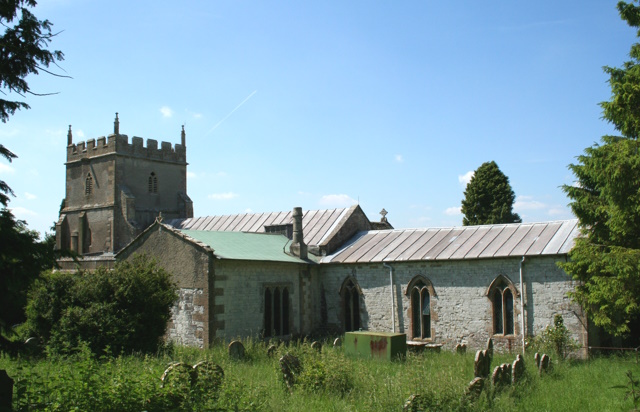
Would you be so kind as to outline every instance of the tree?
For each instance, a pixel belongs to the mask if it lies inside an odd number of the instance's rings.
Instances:
[[[46,68],[64,59],[61,51],[51,51],[46,47],[55,35],[51,31],[52,24],[46,20],[39,20],[27,9],[36,5],[36,0],[5,0],[0,2],[0,24],[6,29],[0,39],[0,89],[4,98],[0,98],[0,118],[4,124],[16,110],[30,108],[26,102],[9,98],[13,92],[24,99],[26,94],[42,95],[31,91],[25,77],[31,74],[37,74],[41,71],[57,76]],[[13,324],[24,319],[23,307],[26,301],[26,292],[30,283],[43,269],[50,268],[54,262],[52,241],[39,242],[37,233],[27,229],[25,222],[17,220],[6,207],[13,192],[7,183],[0,179],[0,332],[8,332]],[[17,156],[0,143],[0,156],[11,162]]]
[[[4,96],[9,96],[12,92],[24,98],[26,94],[37,95],[42,95],[31,90],[26,80],[27,75],[37,74],[41,71],[60,77],[69,77],[51,72],[46,68],[65,58],[61,51],[50,51],[47,46],[56,34],[51,32],[52,23],[47,20],[38,20],[27,7],[36,7],[36,0],[5,0],[0,3],[0,23],[5,29],[4,35],[0,39],[0,88]],[[4,124],[18,109],[29,109],[29,105],[25,102],[6,98],[0,98],[0,119]],[[0,202],[3,206],[7,205],[8,199],[7,194],[14,194],[5,182],[0,180]],[[10,161],[17,156],[0,143],[0,155]],[[19,13],[21,17],[16,21]]]
[[[113,271],[101,268],[93,272],[48,272],[36,281],[29,297],[25,330],[27,334],[41,337],[54,351],[63,352],[77,348],[81,341],[87,343],[94,354],[102,354],[108,346],[114,354],[137,351],[152,353],[158,350],[171,315],[171,307],[178,297],[171,275],[145,256],[137,255],[130,261],[118,262]]]
[[[11,326],[25,320],[24,311],[28,287],[31,283],[43,270],[50,269],[55,264],[55,256],[53,248],[54,239],[50,236],[44,241],[39,241],[37,232],[28,230],[24,221],[16,220],[8,209],[4,208],[0,210],[0,332],[7,332],[11,330]]]
[[[604,71],[610,76],[609,82],[612,92],[611,100],[601,103],[604,117],[622,136],[603,136],[600,143],[586,149],[583,155],[577,157],[578,163],[568,166],[577,178],[576,184],[562,186],[565,192],[571,200],[570,207],[579,220],[582,236],[569,254],[570,261],[560,265],[566,272],[580,282],[571,295],[584,309],[594,324],[617,336],[626,335],[632,332],[640,314],[640,143],[638,139],[640,135],[640,44],[636,43],[631,47],[630,60],[620,68],[605,67]],[[622,19],[635,28],[640,28],[640,7],[620,1],[617,6]]]
[[[495,162],[484,162],[474,173],[464,192],[465,198],[462,200],[463,226],[474,225],[508,223],[517,223],[521,222],[519,215],[513,212],[513,206],[515,199],[515,195],[509,183],[508,177],[504,175]]]

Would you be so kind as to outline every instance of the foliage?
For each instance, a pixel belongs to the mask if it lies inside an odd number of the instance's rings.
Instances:
[[[36,0],[11,0],[2,2],[0,6],[0,23],[5,29],[4,35],[0,39],[2,46],[0,53],[0,65],[3,69],[0,73],[0,88],[5,89],[10,93],[15,93],[23,97],[26,94],[39,95],[32,92],[26,80],[27,75],[38,74],[42,71],[56,76],[60,76],[46,69],[64,59],[63,53],[59,51],[51,51],[47,48],[52,39],[56,34],[51,32],[52,23],[47,20],[38,20],[27,7],[36,7]],[[20,108],[28,109],[29,107],[25,102],[0,99],[0,119],[4,122]],[[14,23],[17,18],[20,13],[20,18]]]
[[[627,393],[625,395],[625,400],[631,398],[633,402],[634,406],[633,411],[639,411],[640,401],[640,380],[634,378],[631,369],[626,374],[628,381],[627,385],[616,385],[611,387],[614,389],[627,389]]]
[[[565,359],[570,353],[574,352],[580,348],[580,344],[571,337],[570,331],[565,327],[562,315],[556,314],[554,317],[554,325],[552,326],[548,325],[538,336],[533,339],[532,346],[536,352],[543,352],[552,351],[561,359]]]
[[[585,153],[577,158],[578,162],[569,166],[577,179],[577,185],[566,185],[562,188],[571,200],[571,208],[578,218],[584,237],[578,240],[570,255],[570,261],[560,265],[567,273],[580,282],[572,296],[583,307],[594,324],[615,335],[627,335],[640,315],[640,141],[640,44],[636,43],[631,47],[630,60],[620,68],[605,67],[605,72],[609,74],[612,96],[609,101],[601,103],[604,118],[614,126],[621,136],[604,136],[601,143],[585,149]],[[619,1],[618,9],[622,18],[632,27],[640,28],[640,7]]]
[[[483,163],[474,173],[464,192],[465,197],[462,201],[463,225],[475,225],[509,223],[519,223],[521,220],[518,214],[513,212],[513,207],[515,200],[515,195],[509,183],[508,177],[502,172],[494,161]]]
[[[529,411],[552,410],[572,411],[595,410],[630,410],[633,406],[630,399],[612,396],[614,390],[605,391],[630,368],[636,376],[639,370],[633,357],[611,357],[559,363],[551,375],[538,375],[533,358],[526,355],[527,379],[522,384],[494,393],[489,390],[471,404],[463,398],[464,390],[473,376],[473,352],[461,355],[451,353],[411,354],[403,362],[387,362],[374,359],[358,359],[345,356],[341,349],[328,348],[320,354],[313,354],[306,344],[290,343],[288,347],[282,346],[277,351],[295,353],[305,365],[313,358],[330,367],[334,361],[345,365],[352,377],[353,389],[343,394],[335,391],[296,389],[291,392],[282,390],[277,364],[279,356],[269,357],[265,345],[258,341],[244,341],[245,349],[253,355],[248,363],[230,359],[225,345],[218,345],[206,350],[178,347],[173,354],[110,356],[96,357],[84,344],[73,354],[61,356],[49,353],[46,359],[31,360],[0,355],[0,369],[5,369],[15,382],[14,397],[14,411],[68,411],[72,410],[111,411],[206,411],[294,411],[303,410],[336,411],[400,410],[411,394],[418,394],[425,410],[470,411]],[[224,370],[224,380],[216,397],[206,397],[206,391],[214,387],[204,388],[202,397],[188,385],[181,392],[161,386],[160,376],[170,363],[181,362],[192,365],[205,359],[221,365]],[[513,362],[514,354],[495,354],[497,363]]]
[[[171,275],[144,256],[137,255],[130,261],[119,262],[112,272],[102,268],[92,272],[65,273],[61,272],[50,272],[43,275],[30,293],[27,310],[26,330],[46,341],[54,352],[68,352],[85,341],[94,354],[101,354],[108,348],[115,353],[138,351],[149,353],[157,351],[171,315],[170,310],[177,297]]]
[[[55,263],[55,256],[53,248],[53,238],[47,237],[44,241],[40,241],[37,232],[29,230],[24,221],[16,220],[10,210],[2,208],[0,213],[0,332],[10,332],[12,325],[25,321],[24,308],[26,304],[27,290],[34,279],[44,270],[52,268]]]

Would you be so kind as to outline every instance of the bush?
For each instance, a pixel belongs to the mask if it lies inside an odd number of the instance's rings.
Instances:
[[[578,342],[571,338],[571,334],[564,324],[562,315],[556,314],[554,317],[554,327],[547,326],[540,335],[535,338],[532,343],[534,350],[539,351],[552,351],[557,355],[559,359],[565,359],[570,353],[575,351],[580,348],[580,344]]]
[[[30,292],[27,310],[26,333],[40,337],[53,352],[67,353],[85,341],[94,354],[102,354],[106,351],[116,354],[135,351],[150,353],[157,351],[161,344],[167,323],[171,316],[170,310],[177,297],[175,286],[172,282],[171,275],[144,256],[135,256],[132,261],[119,262],[112,272],[102,268],[92,272],[65,273],[57,272],[45,273]]]

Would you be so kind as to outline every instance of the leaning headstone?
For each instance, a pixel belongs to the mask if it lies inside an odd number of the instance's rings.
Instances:
[[[467,347],[467,345],[465,344],[459,343],[461,344],[457,344],[455,348],[455,352],[458,354],[462,354],[466,353]]]
[[[536,364],[536,368],[538,368],[539,370],[540,364],[540,355],[537,351],[534,356],[534,359]]]
[[[243,345],[240,341],[236,340],[231,342],[230,343],[228,347],[228,353],[231,358],[238,359],[243,359],[245,354],[245,349]]]
[[[193,370],[192,375],[191,386],[197,386],[201,388],[206,389],[208,397],[217,399],[219,393],[222,386],[224,375],[223,369],[218,365],[210,361],[201,361],[194,365],[192,369]]]
[[[0,411],[12,411],[13,387],[14,383],[13,379],[9,377],[5,370],[0,370]]]
[[[267,354],[269,358],[273,357],[275,354],[277,350],[277,346],[272,344],[267,349]]]
[[[283,379],[287,386],[290,390],[294,385],[296,380],[297,375],[299,375],[302,370],[302,367],[299,359],[296,357],[288,353],[287,353],[281,357],[279,361],[282,374],[283,374]]]
[[[477,399],[480,395],[483,389],[484,385],[484,379],[480,377],[475,377],[469,384],[465,392],[466,397],[473,401]]]
[[[550,362],[550,358],[547,354],[543,354],[541,358],[540,357],[539,373],[541,374],[544,372],[548,372]]]
[[[524,359],[520,356],[522,355],[517,355],[517,356],[515,360],[512,365],[512,384],[516,384],[517,383],[522,379],[524,375],[525,369]]]
[[[403,412],[419,412],[424,410],[424,408],[422,404],[422,399],[421,395],[417,394],[412,394],[405,402],[404,406],[403,407]]]
[[[177,386],[190,386],[195,379],[195,374],[198,373],[194,371],[193,368],[186,364],[181,362],[176,362],[167,367],[163,374],[161,378],[161,387],[165,387],[166,385]]]
[[[492,376],[492,383],[495,388],[500,388],[508,385],[511,383],[512,375],[511,365],[506,363],[495,367]]]
[[[334,349],[335,348],[343,346],[342,345],[342,339],[339,337],[338,337],[334,340],[333,345]]]
[[[314,341],[311,345],[311,348],[315,350],[319,353],[321,352],[322,348],[322,344],[319,342],[318,341]]]

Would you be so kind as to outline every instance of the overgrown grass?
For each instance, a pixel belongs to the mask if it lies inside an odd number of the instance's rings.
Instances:
[[[187,348],[179,348],[153,356],[106,356],[96,360],[85,347],[74,355],[65,357],[51,355],[39,360],[0,356],[0,366],[15,380],[14,409],[18,411],[145,411],[175,410],[194,411],[217,410],[274,411],[316,410],[321,411],[400,411],[411,394],[418,394],[429,410],[466,411],[628,411],[634,408],[632,399],[625,399],[625,390],[612,386],[628,384],[627,371],[631,370],[635,377],[640,377],[640,367],[632,357],[605,357],[584,361],[554,362],[551,373],[538,377],[532,356],[525,356],[527,371],[525,380],[521,384],[498,391],[487,387],[480,398],[472,403],[464,398],[465,389],[473,377],[473,353],[462,355],[446,352],[441,353],[409,354],[404,361],[388,362],[372,359],[353,359],[345,356],[342,350],[326,345],[320,354],[305,343],[279,346],[274,356],[268,357],[266,344],[247,339],[245,360],[230,359],[223,344],[205,351]],[[162,388],[160,378],[167,367],[175,361],[191,365],[207,359],[224,369],[224,379],[218,388],[209,387],[204,379],[193,385],[177,380]],[[278,360],[286,352],[298,356],[304,365],[294,388],[289,389],[283,381]],[[492,363],[492,368],[504,362],[513,362],[514,355],[497,354]]]

